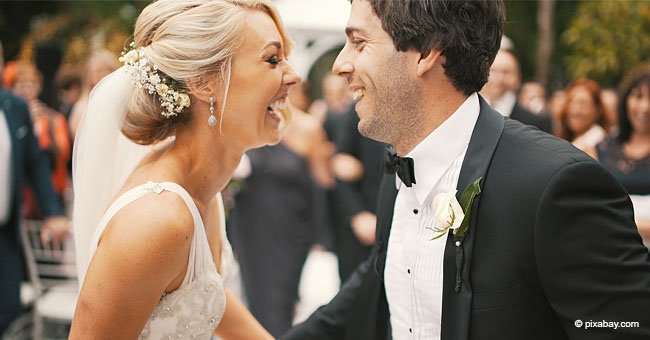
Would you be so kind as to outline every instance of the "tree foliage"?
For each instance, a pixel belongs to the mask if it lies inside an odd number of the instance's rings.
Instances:
[[[537,64],[538,35],[537,13],[539,6],[538,1],[505,0],[507,21],[504,33],[513,40],[516,52],[519,59],[524,80],[537,80],[535,76]],[[556,1],[553,16],[554,31],[553,36],[555,43],[550,62],[550,74],[549,89],[556,89],[564,87],[567,77],[564,65],[564,57],[568,52],[566,46],[557,43],[561,34],[568,26],[575,13],[578,2],[574,1]]]
[[[627,1],[584,1],[579,4],[577,13],[567,29],[562,35],[562,42],[567,46],[570,53],[566,56],[565,61],[569,72],[573,78],[588,77],[598,81],[605,86],[614,86],[618,84],[623,76],[632,68],[650,57],[650,1]]]
[[[131,34],[136,16],[149,1],[119,0],[109,1],[102,1],[5,1],[0,4],[0,31],[6,49],[4,54],[10,59],[33,60],[36,46],[42,43],[56,44],[63,51],[63,63],[82,64],[89,52],[98,48],[106,48],[114,52],[120,52],[126,38]]]

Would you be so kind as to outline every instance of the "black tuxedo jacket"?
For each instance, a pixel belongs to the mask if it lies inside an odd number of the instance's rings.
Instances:
[[[510,115],[510,118],[518,121],[524,124],[534,126],[547,133],[552,133],[552,122],[549,116],[542,115],[538,115],[531,112],[525,109],[518,104],[520,103],[515,103],[515,104]]]
[[[451,235],[445,249],[441,340],[471,340],[650,339],[650,261],[634,223],[631,203],[624,189],[602,166],[566,142],[498,114],[481,99],[480,112],[460,173],[458,193],[480,176],[482,192],[474,201],[469,230],[462,246],[464,253],[460,290],[456,293],[456,251]],[[394,176],[385,175],[379,199],[377,240],[370,258],[360,266],[329,304],[320,308],[306,321],[289,332],[283,339],[329,339],[370,340],[390,338],[389,312],[383,284],[384,268],[396,193]],[[573,325],[577,321],[630,321],[640,323],[636,328],[586,328]]]

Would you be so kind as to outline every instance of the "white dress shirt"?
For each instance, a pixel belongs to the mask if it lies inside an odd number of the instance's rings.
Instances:
[[[11,142],[9,129],[4,112],[0,109],[0,225],[4,225],[8,220],[11,208],[10,206],[11,200]]]
[[[480,111],[478,96],[474,93],[444,122],[419,144],[406,156],[414,159],[416,184],[411,187],[404,186],[397,178],[398,192],[395,203],[391,230],[389,238],[384,276],[386,292],[389,308],[393,339],[440,339],[443,280],[443,259],[447,236],[431,240],[437,234],[431,229],[434,224],[434,210],[430,203],[437,193],[455,192],[465,154]]]

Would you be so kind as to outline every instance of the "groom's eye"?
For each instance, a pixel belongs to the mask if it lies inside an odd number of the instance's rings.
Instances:
[[[351,43],[355,48],[359,49],[363,47],[363,45],[366,41],[362,39],[357,38],[353,38],[351,42]]]

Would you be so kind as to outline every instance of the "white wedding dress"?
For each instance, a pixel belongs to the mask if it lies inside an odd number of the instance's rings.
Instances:
[[[210,249],[204,225],[197,207],[189,194],[179,184],[168,182],[159,183],[149,182],[130,189],[114,201],[105,213],[93,235],[90,251],[91,259],[96,251],[99,239],[108,223],[116,213],[129,204],[142,197],[152,194],[159,194],[163,191],[169,191],[180,195],[187,205],[194,219],[194,233],[190,251],[187,269],[183,282],[176,290],[162,296],[158,305],[150,316],[144,329],[138,339],[210,339],[214,329],[223,317],[226,305],[224,278],[217,271]],[[226,267],[232,258],[232,251],[225,235],[225,222],[222,214],[221,224],[222,230],[222,267]]]

